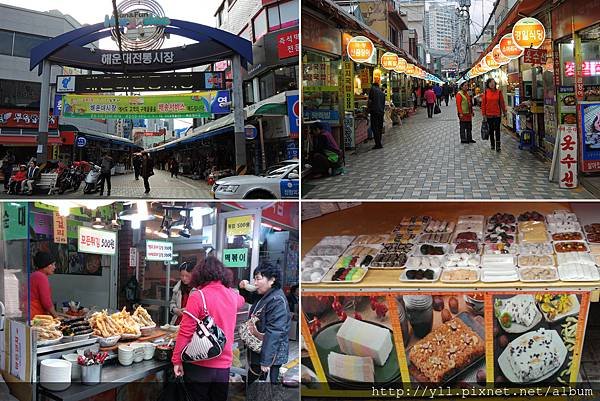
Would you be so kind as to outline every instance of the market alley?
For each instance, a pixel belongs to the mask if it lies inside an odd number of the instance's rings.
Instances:
[[[528,151],[518,149],[518,139],[503,130],[502,137],[502,151],[498,153],[490,150],[489,142],[481,140],[480,130],[481,122],[480,108],[476,108],[473,123],[473,137],[478,143],[461,145],[455,104],[453,99],[447,107],[442,104],[441,113],[428,120],[426,108],[419,108],[416,114],[403,120],[403,126],[396,126],[383,136],[383,149],[371,150],[372,141],[358,146],[358,150],[347,151],[345,172],[341,175],[303,182],[302,194],[303,198],[322,199],[570,199],[592,198],[591,194],[582,188],[570,190],[559,189],[558,183],[548,181],[550,163],[542,161]]]

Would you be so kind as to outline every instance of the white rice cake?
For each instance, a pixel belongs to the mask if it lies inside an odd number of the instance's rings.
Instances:
[[[389,330],[372,324],[348,317],[341,326],[337,334],[337,341],[341,351],[345,354],[354,356],[371,357],[376,365],[383,366],[386,362],[393,348],[391,334]]]
[[[522,382],[530,382],[538,379],[555,369],[560,365],[559,351],[553,340],[551,333],[541,327],[538,331],[529,333],[512,342],[509,346],[509,360],[515,374]]]
[[[328,356],[328,366],[329,374],[340,379],[358,382],[365,382],[372,383],[375,381],[374,376],[374,368],[373,359],[369,357],[364,357],[339,354],[331,351]]]

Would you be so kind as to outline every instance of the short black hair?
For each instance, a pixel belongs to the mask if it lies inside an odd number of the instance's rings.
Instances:
[[[274,288],[282,288],[281,281],[281,272],[279,268],[275,266],[268,262],[263,262],[254,270],[254,278],[259,274],[268,279],[272,278],[275,280],[272,286]]]

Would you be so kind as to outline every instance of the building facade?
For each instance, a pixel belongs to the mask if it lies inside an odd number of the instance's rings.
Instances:
[[[456,68],[456,63],[454,57],[455,49],[460,30],[458,18],[456,11],[456,4],[452,3],[433,3],[428,5],[425,21],[425,34],[428,51],[430,55],[430,62],[438,68],[445,69]]]

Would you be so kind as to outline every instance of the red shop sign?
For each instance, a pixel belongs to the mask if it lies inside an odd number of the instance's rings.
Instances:
[[[279,59],[284,59],[297,56],[299,55],[299,32],[300,31],[296,30],[277,35],[278,55]]]
[[[28,111],[17,109],[6,109],[2,108],[0,111],[0,128],[6,128],[39,129],[39,111]],[[49,116],[49,129],[58,129],[58,117],[50,115]]]
[[[524,56],[523,63],[537,64],[541,65],[546,64],[547,60],[547,53],[545,49],[540,49],[526,48],[524,51]]]

